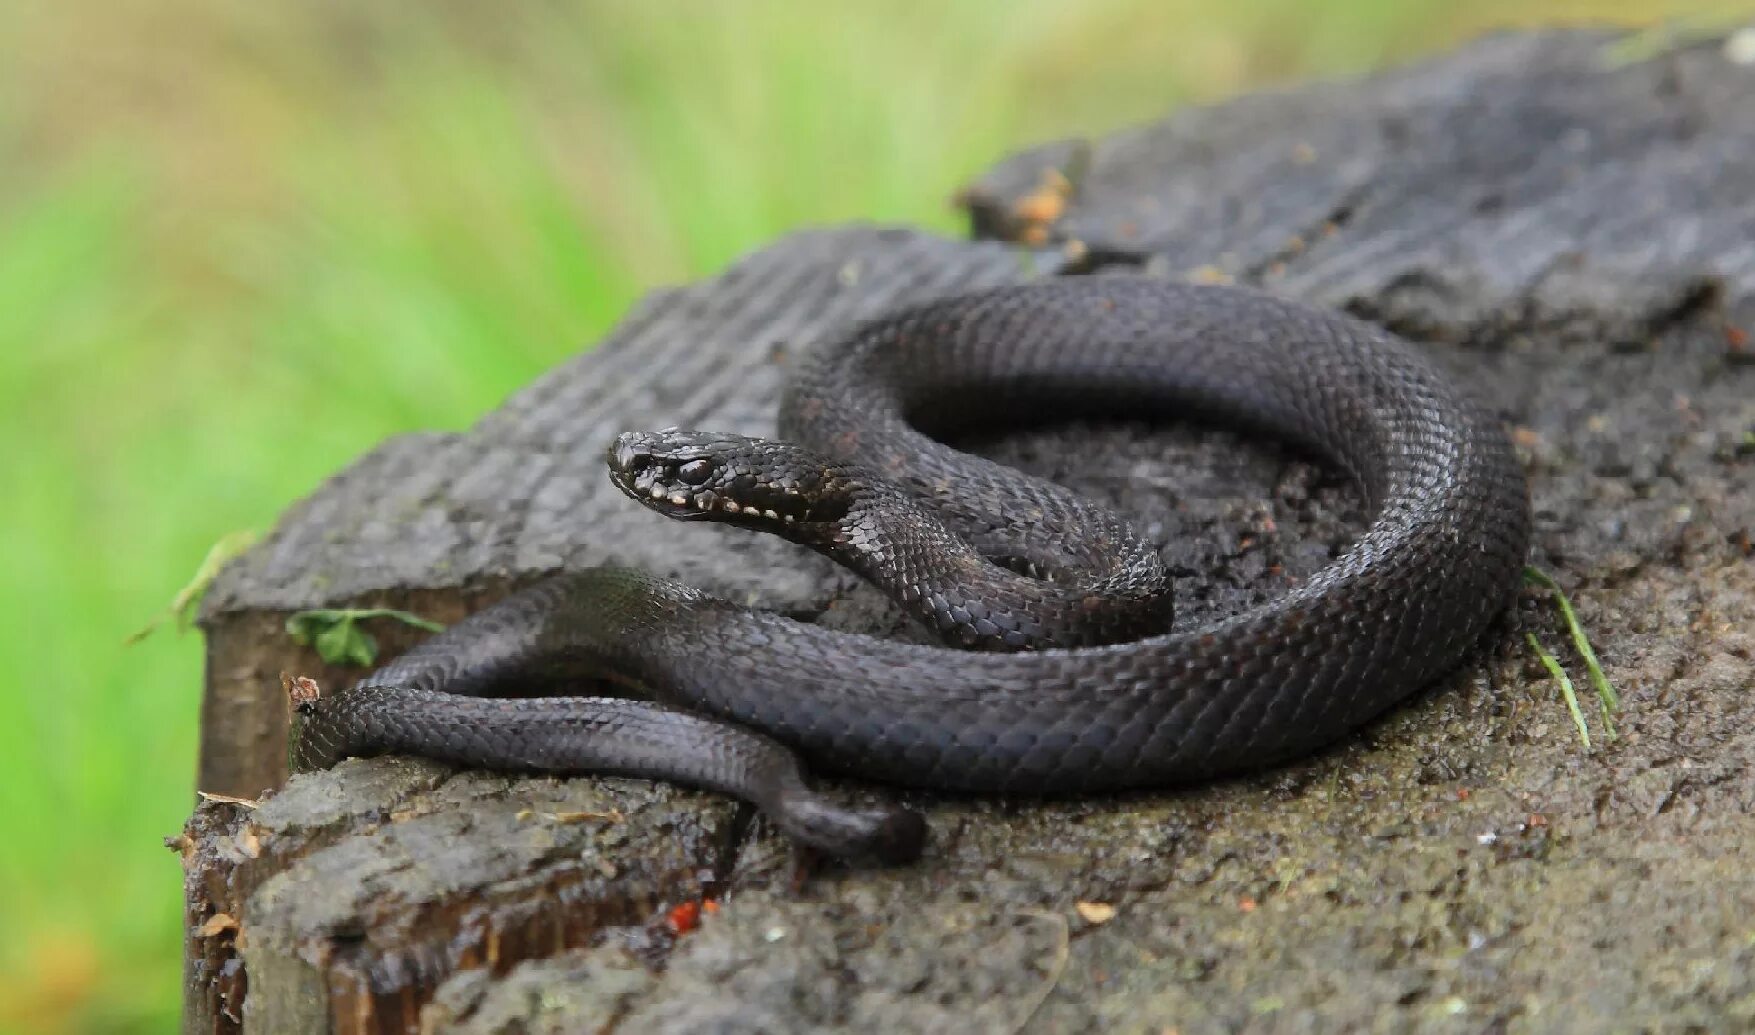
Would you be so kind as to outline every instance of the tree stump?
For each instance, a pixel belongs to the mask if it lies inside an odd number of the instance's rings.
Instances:
[[[1755,70],[1714,39],[1628,63],[1605,32],[1497,36],[1429,62],[1363,79],[1245,97],[1104,139],[1049,144],[1004,161],[964,194],[978,240],[958,243],[903,229],[848,227],[791,235],[704,282],[652,295],[599,347],[554,371],[467,431],[390,440],[291,510],[271,538],[228,568],[207,598],[201,789],[266,801],[201,804],[180,841],[188,886],[186,1028],[201,1031],[1068,1031],[1745,1029],[1755,1024],[1755,896],[1745,852],[1755,833],[1755,344]],[[1548,598],[1537,592],[1465,668],[1331,750],[1254,777],[1157,794],[1046,803],[908,796],[928,813],[935,836],[920,864],[897,870],[832,869],[796,887],[782,842],[723,797],[621,780],[511,778],[406,759],[355,761],[285,783],[282,668],[347,682],[283,634],[286,614],[306,607],[398,606],[448,622],[542,575],[613,561],[664,572],[718,594],[848,629],[917,636],[892,607],[828,562],[772,538],[662,520],[610,488],[599,455],[615,430],[678,425],[767,434],[789,357],[849,322],[936,293],[1114,267],[1252,284],[1357,314],[1425,342],[1442,363],[1486,385],[1514,427],[1530,473],[1539,564],[1567,588],[1625,705],[1611,740]],[[1197,622],[1266,600],[1319,568],[1364,525],[1358,497],[1336,476],[1270,444],[1198,428],[1078,424],[986,437],[966,445],[1115,502],[1161,542],[1178,581],[1178,621]],[[1586,750],[1526,631],[1578,677],[1594,739]],[[385,629],[391,652],[419,634]]]

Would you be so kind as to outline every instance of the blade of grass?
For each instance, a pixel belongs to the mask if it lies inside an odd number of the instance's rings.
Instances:
[[[1618,736],[1613,723],[1613,713],[1618,712],[1621,706],[1618,694],[1608,680],[1586,633],[1568,597],[1551,576],[1535,566],[1526,566],[1524,573],[1525,580],[1548,589],[1553,593],[1575,648],[1584,661],[1592,688],[1597,695],[1608,738],[1612,740]]]
[[[1545,667],[1558,684],[1583,744],[1588,749],[1592,746],[1586,722],[1576,696],[1574,685],[1554,656],[1544,649],[1533,633],[1526,632],[1526,639]]]
[[[1697,12],[1676,16],[1647,27],[1631,31],[1607,45],[1598,53],[1599,65],[1606,70],[1614,70],[1651,59],[1704,40],[1723,35],[1749,21],[1750,13],[1746,10],[1728,10]]]
[[[223,536],[210,547],[191,579],[175,595],[167,607],[124,641],[128,645],[135,644],[149,635],[168,620],[175,619],[180,631],[186,631],[191,623],[195,611],[210,584],[229,561],[239,556],[255,544],[259,537],[255,530],[245,529],[231,532]]]

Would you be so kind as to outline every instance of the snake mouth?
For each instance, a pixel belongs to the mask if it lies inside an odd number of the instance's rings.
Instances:
[[[768,523],[792,524],[801,519],[796,514],[775,509],[742,504],[736,500],[709,490],[683,490],[675,486],[674,480],[658,475],[642,475],[629,479],[612,473],[612,480],[626,495],[675,520],[737,520],[756,521],[764,518]]]

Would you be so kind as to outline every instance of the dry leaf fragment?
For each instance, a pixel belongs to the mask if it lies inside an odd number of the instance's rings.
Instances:
[[[686,901],[672,908],[666,915],[666,924],[675,935],[682,935],[691,932],[698,926],[701,909],[700,901]]]
[[[168,837],[163,840],[166,848],[176,851],[179,855],[181,864],[186,868],[196,853],[196,842],[186,832],[175,837]]]
[[[1091,924],[1103,924],[1113,919],[1117,911],[1114,905],[1107,903],[1087,901],[1080,901],[1075,904],[1075,910],[1084,921]]]
[[[320,686],[314,679],[304,676],[294,676],[282,669],[280,676],[282,687],[287,699],[289,708],[296,711],[317,702],[322,696]]]
[[[1022,221],[1032,224],[1049,224],[1058,219],[1065,210],[1066,200],[1064,195],[1052,189],[1044,188],[1027,195],[1020,199],[1014,207],[1014,214]]]

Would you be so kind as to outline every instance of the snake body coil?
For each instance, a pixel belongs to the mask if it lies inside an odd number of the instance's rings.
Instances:
[[[1499,424],[1405,343],[1370,325],[1244,289],[1186,285],[1140,277],[1088,277],[1009,287],[926,303],[875,320],[809,357],[784,397],[780,428],[797,446],[693,433],[624,434],[608,453],[613,479],[628,494],[673,516],[729,520],[807,543],[860,571],[965,651],[846,634],[726,603],[665,579],[613,568],[555,579],[471,617],[342,693],[299,706],[292,744],[294,768],[328,765],[344,755],[407,751],[500,768],[611,772],[680,780],[752,799],[794,837],[830,851],[905,860],[918,852],[924,831],[918,816],[895,807],[844,809],[808,790],[791,750],[819,769],[926,788],[1056,795],[1167,784],[1264,766],[1329,742],[1456,665],[1514,594],[1530,533],[1523,473]],[[1343,556],[1282,598],[1201,629],[1170,630],[1168,583],[1154,551],[1110,512],[1066,490],[943,446],[934,436],[1048,414],[1198,419],[1265,433],[1317,453],[1353,477],[1374,519]],[[614,680],[648,699],[563,697],[487,699],[500,693],[562,690],[579,674]]]

